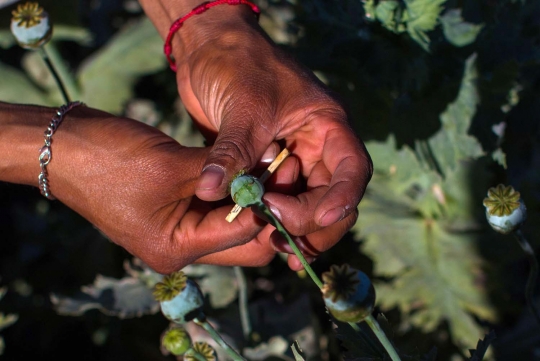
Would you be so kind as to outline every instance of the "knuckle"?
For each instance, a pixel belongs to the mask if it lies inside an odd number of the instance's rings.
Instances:
[[[254,153],[250,138],[244,138],[242,141],[240,137],[229,137],[222,139],[217,143],[216,143],[212,151],[212,158],[214,159],[213,163],[217,163],[227,168],[225,163],[231,163],[236,164],[242,167],[251,164],[252,160],[250,155]]]

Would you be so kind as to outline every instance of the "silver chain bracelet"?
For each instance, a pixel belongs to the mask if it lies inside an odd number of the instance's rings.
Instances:
[[[49,185],[47,167],[52,158],[51,145],[53,135],[60,124],[63,120],[65,115],[73,108],[83,104],[82,102],[76,101],[61,106],[56,112],[56,114],[52,119],[47,129],[44,133],[44,146],[40,149],[39,160],[41,171],[38,178],[39,187],[42,195],[51,200],[56,199],[51,193],[49,189]]]

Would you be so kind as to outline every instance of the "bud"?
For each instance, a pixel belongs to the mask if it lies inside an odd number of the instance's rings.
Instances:
[[[27,49],[34,49],[44,45],[44,44],[48,42],[52,34],[52,25],[49,20],[49,16],[38,3],[28,2],[24,4],[18,5],[17,9],[12,12],[11,27],[11,31],[20,46]]]
[[[178,326],[174,326],[166,331],[162,338],[161,342],[164,348],[171,353],[176,356],[183,355],[191,346],[191,339],[188,333],[182,328]]]
[[[364,273],[351,267],[347,264],[340,266],[333,265],[329,271],[322,274],[322,278],[324,283],[322,288],[323,298],[326,305],[331,314],[338,320],[344,322],[360,322],[370,315],[373,310],[375,301],[375,290],[368,276]]]
[[[233,180],[231,184],[231,195],[235,203],[242,207],[246,207],[262,203],[262,197],[264,194],[264,187],[262,183],[259,179],[253,176],[249,175],[240,175]]]
[[[162,281],[156,284],[153,294],[156,300],[160,302],[161,310],[164,316],[171,321],[177,323],[182,324],[190,321],[199,316],[202,311],[204,300],[202,293],[196,283],[188,278],[181,270],[164,277]]]
[[[486,217],[491,227],[498,232],[503,234],[507,234],[518,228],[521,224],[525,222],[527,215],[526,207],[520,197],[520,193],[514,190],[513,186],[505,186],[500,184],[496,187],[490,188],[488,191],[488,197],[484,199],[483,204],[486,208]]]

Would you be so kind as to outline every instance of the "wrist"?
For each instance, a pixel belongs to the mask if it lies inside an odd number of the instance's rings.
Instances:
[[[52,108],[24,105],[0,103],[0,155],[0,180],[12,183],[32,185],[37,187],[40,170],[39,162],[38,158],[40,149],[43,145],[44,139],[44,133],[52,117],[55,113],[55,109]]]
[[[173,32],[171,40],[172,54],[176,62],[182,62],[203,45],[210,41],[215,41],[221,39],[235,39],[235,35],[244,32],[262,32],[256,17],[248,4],[239,4],[232,6],[228,4],[222,4],[213,8],[213,7],[186,20],[178,30]],[[160,1],[140,0],[142,6],[164,40],[166,39],[174,22],[188,14],[195,8],[205,3],[201,0],[173,0],[165,2]]]

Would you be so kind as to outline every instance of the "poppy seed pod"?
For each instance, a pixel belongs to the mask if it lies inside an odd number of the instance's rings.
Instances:
[[[498,232],[503,234],[507,234],[518,228],[527,219],[527,213],[525,205],[520,198],[520,193],[514,190],[513,186],[505,186],[500,184],[496,187],[490,188],[488,191],[488,197],[484,199],[483,203],[486,208],[486,217],[491,227]]]
[[[242,207],[246,207],[262,203],[262,197],[264,194],[264,187],[262,183],[259,179],[253,176],[249,175],[240,175],[233,180],[231,184],[231,195],[235,203]]]
[[[322,288],[323,298],[326,305],[331,314],[338,320],[344,322],[360,322],[370,315],[373,310],[375,301],[375,290],[368,276],[364,273],[351,267],[347,264],[340,266],[333,265],[329,271],[322,274],[324,284]]]
[[[188,333],[181,327],[176,326],[167,330],[163,336],[161,342],[164,348],[171,353],[176,356],[183,355],[191,346],[191,339]]]
[[[217,359],[216,352],[208,343],[204,342],[195,342],[190,352],[184,355],[184,360],[189,361],[199,361],[201,356],[206,361],[216,361]],[[196,353],[198,357],[192,354]]]
[[[46,11],[36,3],[28,2],[18,6],[17,9],[12,12],[12,16],[10,28],[12,33],[21,47],[28,49],[34,49],[42,46],[50,40],[52,33],[52,25]]]
[[[181,270],[164,277],[164,279],[155,286],[153,294],[156,300],[160,302],[161,311],[166,318],[173,322],[181,324],[188,322],[199,316],[202,311],[204,303],[204,298],[197,284],[193,281],[187,278]]]

